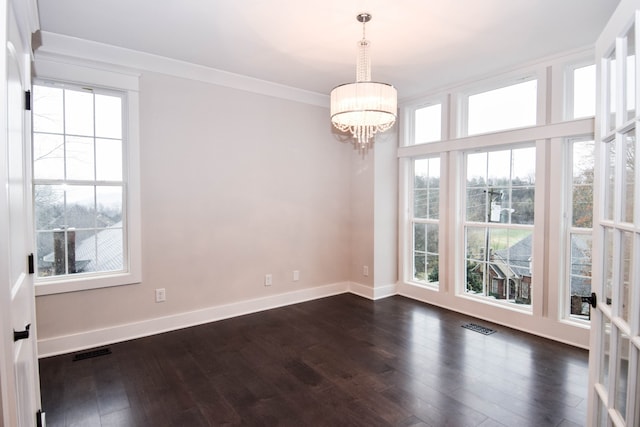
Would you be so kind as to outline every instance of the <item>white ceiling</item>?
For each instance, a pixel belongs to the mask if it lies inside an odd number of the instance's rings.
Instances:
[[[38,0],[42,30],[86,39],[168,57],[328,95],[333,86],[355,80],[356,43],[362,36],[362,27],[354,17],[365,10],[374,16],[366,29],[371,45],[373,80],[390,83],[397,87],[401,99],[427,93],[433,89],[558,53],[592,45],[620,0],[292,0]]]

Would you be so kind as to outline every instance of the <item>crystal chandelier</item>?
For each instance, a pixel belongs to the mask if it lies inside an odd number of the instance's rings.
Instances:
[[[369,42],[365,37],[365,24],[371,20],[371,15],[367,13],[362,13],[356,16],[357,20],[363,24],[363,37],[358,43],[358,51],[356,69],[356,82],[339,85],[331,91],[331,101],[330,108],[331,120],[334,126],[342,132],[351,132],[359,149],[365,150],[372,144],[374,135],[378,132],[383,132],[392,127],[396,120],[397,108],[397,92],[393,85],[371,81],[371,60],[369,54]]]

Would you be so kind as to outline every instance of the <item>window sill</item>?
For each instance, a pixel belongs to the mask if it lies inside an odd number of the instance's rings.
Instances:
[[[126,272],[124,273],[117,273],[109,275],[74,277],[70,278],[66,277],[62,279],[40,280],[35,283],[35,292],[36,296],[41,296],[80,291],[110,287],[137,284],[141,282],[140,274]]]

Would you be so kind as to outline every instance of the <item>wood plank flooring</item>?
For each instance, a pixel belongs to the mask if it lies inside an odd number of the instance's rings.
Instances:
[[[588,352],[397,296],[373,302],[356,296],[345,294],[108,346],[113,354],[72,362],[73,354],[40,359],[42,399],[48,426],[213,426],[226,425],[267,426],[534,426],[585,426],[588,371]],[[469,321],[497,330],[488,336],[460,327]]]

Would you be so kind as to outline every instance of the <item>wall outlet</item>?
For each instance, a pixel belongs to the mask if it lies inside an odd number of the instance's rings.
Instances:
[[[265,277],[264,282],[264,286],[271,286],[272,284],[272,274],[266,274]]]
[[[159,289],[155,289],[155,301],[156,303],[165,302],[166,300],[166,293],[165,288],[157,288]]]
[[[298,270],[294,270],[293,273],[293,281],[299,281],[300,277],[300,271]]]
[[[369,276],[369,267],[365,265],[364,267],[363,265],[363,275],[365,276]]]

